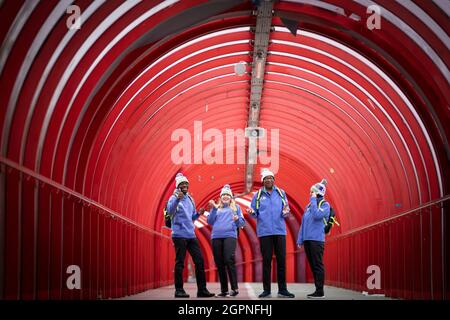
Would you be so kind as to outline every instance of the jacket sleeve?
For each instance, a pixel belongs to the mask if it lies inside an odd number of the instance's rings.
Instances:
[[[286,205],[289,206],[289,203],[288,198],[284,190],[281,190],[283,195],[284,195],[284,198],[286,202]]]
[[[197,212],[196,211],[195,207],[193,208],[192,217],[192,221],[193,221],[197,220],[200,216],[201,215]]]
[[[330,207],[328,202],[326,201],[323,202],[320,209],[318,208],[316,198],[312,197],[311,198],[310,205],[310,209],[312,216],[315,220],[321,220],[329,215]]]
[[[252,199],[251,205],[251,209],[252,208],[254,212],[251,214],[250,215],[255,218],[259,215],[259,213],[256,209],[256,200],[258,192],[256,193],[255,193]]]
[[[173,195],[169,199],[167,207],[167,211],[169,215],[169,216],[173,216],[176,212],[176,209],[178,205],[179,201],[179,199]]]
[[[237,206],[237,214],[239,218],[239,219],[235,221],[236,224],[238,228],[240,228],[244,226],[245,224],[245,220],[242,213],[240,206]]]
[[[192,221],[193,221],[197,220],[200,216],[200,214],[196,212],[195,213],[195,209],[194,212],[192,216]]]
[[[297,241],[297,245],[303,245],[304,237],[304,226],[303,219],[301,225],[299,232],[298,233]]]
[[[215,225],[214,224],[217,218],[217,213],[218,209],[214,207],[211,211],[207,218],[207,223],[211,225]]]
[[[192,221],[193,221],[197,220],[200,216],[200,215],[196,210],[194,202],[191,197],[190,201],[191,199],[192,211]]]

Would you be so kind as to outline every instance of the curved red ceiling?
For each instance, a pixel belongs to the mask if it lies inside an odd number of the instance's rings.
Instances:
[[[250,62],[252,34],[247,26],[255,19],[249,15],[250,3],[244,3],[207,22],[178,32],[161,44],[153,42],[122,56],[144,34],[188,8],[206,3],[201,1],[185,1],[166,8],[167,3],[78,3],[82,11],[90,15],[77,32],[65,33],[64,4],[36,5],[18,34],[9,31],[3,33],[16,41],[3,56],[2,99],[7,108],[2,110],[3,128],[3,147],[7,157],[33,169],[154,228],[154,215],[166,190],[162,187],[180,168],[172,164],[169,155],[174,144],[169,136],[177,127],[192,130],[195,121],[203,121],[203,129],[245,128],[250,76],[235,76],[233,68],[238,61]],[[288,13],[301,20],[300,33],[295,37],[280,26],[271,33],[260,126],[280,130],[280,185],[287,184],[287,168],[295,167],[309,177],[290,182],[285,187],[290,194],[297,190],[305,191],[312,182],[323,176],[330,177],[330,193],[343,213],[356,217],[354,223],[342,227],[351,228],[368,221],[358,220],[356,213],[366,206],[374,209],[371,221],[395,213],[394,203],[402,203],[402,210],[437,197],[445,191],[441,189],[447,145],[437,139],[448,134],[441,120],[448,119],[447,103],[432,103],[433,112],[428,111],[427,102],[448,102],[448,52],[441,38],[406,7],[381,0],[377,5],[396,10],[396,19],[403,19],[434,48],[444,66],[432,60],[411,38],[389,20],[382,19],[382,32],[358,28],[352,19],[308,4],[282,2],[275,4],[275,16]],[[212,184],[209,172],[217,172],[216,166],[207,166],[200,172],[205,178],[192,186],[197,197],[201,198],[224,183],[244,181],[239,166],[216,175],[227,177]],[[365,17],[365,6],[348,2],[341,6],[331,1],[319,3],[338,6]],[[422,8],[416,3],[416,10],[427,10],[447,35],[439,7]],[[3,6],[2,13],[32,9],[7,2]],[[352,210],[343,207],[356,193],[357,199]],[[116,68],[107,79],[99,82],[103,74],[116,64]],[[430,89],[422,92],[412,92],[417,87]],[[405,50],[390,50],[389,44],[395,49],[399,44]],[[276,17],[273,24],[281,25]],[[331,19],[328,29],[324,23]]]
[[[224,137],[227,129],[244,129],[247,123],[251,74],[237,76],[233,67],[238,61],[251,62],[253,32],[249,29],[256,21],[250,1],[76,1],[83,15],[81,29],[68,31],[66,7],[73,1],[20,2],[4,1],[0,9],[2,51],[0,56],[1,90],[2,156],[68,187],[157,232],[161,227],[161,209],[172,188],[173,177],[180,169],[189,177],[193,194],[199,204],[204,204],[226,183],[232,184],[235,193],[243,193],[245,164],[173,164],[170,153],[175,145],[170,136],[176,129],[185,128],[193,135],[195,121],[201,121],[203,132],[216,128]],[[261,108],[260,125],[270,133],[278,129],[280,162],[277,183],[285,189],[295,206],[294,233],[310,185],[325,176],[329,182],[329,196],[341,218],[341,233],[374,222],[448,194],[449,160],[449,41],[448,6],[443,2],[412,1],[408,4],[389,1],[279,1],[274,6],[274,29],[271,33]],[[369,30],[365,24],[370,3],[382,7],[381,30]],[[280,17],[300,21],[296,37],[283,27]],[[246,244],[256,236],[247,230]],[[224,140],[223,153],[234,152],[236,148],[227,149]],[[24,197],[32,195],[33,190],[24,190]],[[267,152],[273,152],[269,138]],[[202,235],[205,247],[209,237]],[[255,176],[255,189],[260,177]]]

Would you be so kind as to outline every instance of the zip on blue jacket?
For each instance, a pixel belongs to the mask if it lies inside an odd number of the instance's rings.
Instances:
[[[258,211],[256,208],[256,201],[258,193],[257,191],[252,198],[251,207],[254,210],[251,216],[257,219],[257,236],[260,237],[274,235],[286,235],[286,226],[285,219],[290,215],[283,216],[283,206],[284,208],[283,200],[280,194],[276,189],[277,188],[274,184],[272,192],[268,193],[264,186],[261,192]],[[279,188],[283,196],[287,206],[289,206],[285,191]]]
[[[183,198],[179,199],[173,194],[168,201],[167,210],[168,214],[172,217],[172,238],[184,238],[191,239],[196,238],[194,230],[194,222],[200,215],[196,211],[194,204],[189,195],[184,195]]]
[[[319,209],[318,206],[319,202],[324,198],[322,197],[310,197],[310,203],[307,207],[307,209],[303,216],[302,221],[301,227],[298,234],[297,243],[299,245],[303,245],[304,240],[312,240],[316,241],[325,242],[324,219],[328,220],[330,212],[330,206],[328,202],[324,200]]]
[[[245,223],[240,207],[237,204],[236,208],[237,210],[235,213],[230,206],[219,208],[213,208],[210,213],[207,219],[208,224],[212,225],[212,239],[221,238],[237,238],[237,228],[243,227]],[[236,213],[239,219],[234,222],[233,217]]]

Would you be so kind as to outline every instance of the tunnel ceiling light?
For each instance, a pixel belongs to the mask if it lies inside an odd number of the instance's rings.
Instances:
[[[196,51],[182,58],[177,60],[164,68],[147,81],[143,86],[141,86],[137,93],[141,92],[141,91],[153,81],[158,78],[163,74],[168,71],[172,70],[175,66],[185,61],[190,58],[194,57],[199,54],[209,50],[217,49],[226,45],[232,45],[233,43],[226,42],[216,46],[212,46],[205,48],[207,50],[202,50]],[[223,58],[242,55],[244,56],[248,54],[248,51],[238,51],[240,52],[235,52],[217,56],[203,60],[190,66],[166,79],[161,85],[177,76],[178,75],[192,68],[203,64],[212,61]],[[152,68],[157,65],[157,62],[153,63],[134,78],[134,79],[127,87],[123,92],[122,95],[130,88],[132,88],[137,81],[143,76],[149,73]],[[171,55],[174,51],[171,51],[164,56],[167,57]],[[240,41],[237,43],[246,43],[246,41]]]
[[[241,62],[236,63],[234,67],[234,71],[237,76],[241,76],[245,74],[246,73],[247,63],[243,61],[239,61]]]
[[[301,31],[302,35],[304,35],[318,40],[323,41],[344,51],[356,57],[361,61],[366,64],[379,74],[392,85],[392,81],[389,81],[390,79],[385,79],[388,77],[384,74],[380,74],[380,71],[372,67],[372,64],[366,63],[369,61],[349,48],[344,46],[341,44],[337,43],[333,40],[310,32],[305,31]],[[332,57],[332,59],[339,61],[344,64],[350,67],[346,62],[326,52],[320,52],[325,55]],[[282,32],[290,32],[286,28],[280,27],[275,27],[275,31]],[[302,45],[294,42],[290,42],[284,41],[285,43],[284,44],[300,47],[304,45]],[[248,27],[240,30],[234,29],[236,31],[248,31]],[[273,43],[282,43],[283,41],[279,40],[273,40]],[[407,103],[407,104],[411,111],[415,114],[414,110],[411,110],[411,104]],[[394,91],[398,92],[398,88],[394,87]],[[314,48],[309,48],[312,50],[321,51]],[[227,33],[233,32],[231,28]],[[381,91],[382,94],[385,95],[385,93]],[[423,127],[422,123],[421,125],[422,129]],[[390,100],[388,96],[388,100]],[[358,70],[355,71],[358,72]]]
[[[257,59],[255,63],[255,74],[256,78],[262,80],[264,75],[264,71],[263,73],[264,67],[264,60],[262,59]]]
[[[248,51],[240,51],[242,52],[237,52],[218,56],[211,58],[203,60],[197,63],[189,66],[190,67],[180,71],[174,74],[168,78],[154,89],[150,94],[151,94],[157,90],[166,83],[171,80],[180,75],[187,70],[205,63],[222,58],[240,55],[244,55],[248,54]],[[140,86],[138,90],[134,93],[132,97],[126,104],[121,113],[125,110],[138,95],[150,84],[159,77],[165,72],[172,69],[174,66],[180,62],[180,59],[178,61],[168,66],[159,72],[147,81],[146,80],[145,84]],[[143,76],[147,73],[149,68],[148,68],[136,77],[133,81],[122,93],[116,101],[117,103],[120,99],[130,88],[134,87],[134,84]],[[187,78],[184,82],[189,80],[193,78],[198,75]],[[113,128],[116,122],[115,121],[112,126]]]

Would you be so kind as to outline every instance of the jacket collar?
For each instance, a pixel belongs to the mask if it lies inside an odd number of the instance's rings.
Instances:
[[[277,188],[275,184],[274,184],[272,189],[271,192],[272,194],[275,190],[276,191]],[[265,186],[263,186],[262,191],[266,192],[265,193],[269,194],[270,193],[266,190]]]

